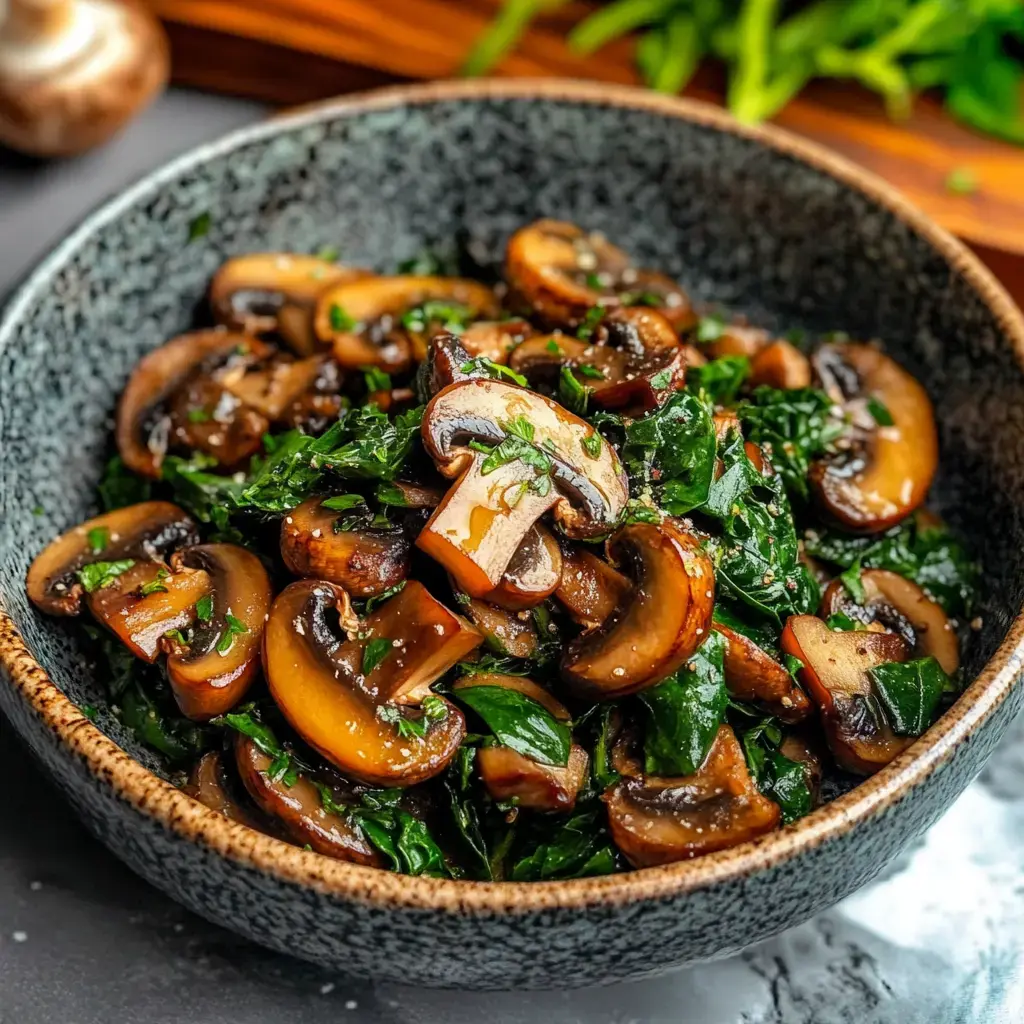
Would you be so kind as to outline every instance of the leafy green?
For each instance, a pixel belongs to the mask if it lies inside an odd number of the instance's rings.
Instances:
[[[742,355],[732,355],[709,361],[705,365],[687,368],[687,387],[696,392],[702,392],[713,405],[729,406],[733,403],[740,389],[750,372],[750,359]]]
[[[887,569],[916,582],[952,616],[963,618],[970,616],[979,577],[979,566],[971,560],[962,544],[942,525],[932,525],[917,515],[878,536],[861,537],[823,529],[807,530],[804,539],[806,550],[817,559],[847,569],[858,562],[865,568]]]
[[[438,323],[448,333],[461,334],[474,318],[474,311],[466,305],[456,302],[437,300],[430,300],[410,309],[401,318],[401,323],[406,329],[419,333],[424,332],[431,323]]]
[[[75,574],[87,593],[92,593],[99,589],[112,585],[118,577],[135,565],[135,561],[131,559],[110,561],[100,561],[84,566]]]
[[[357,506],[365,505],[365,500],[362,495],[354,494],[343,494],[329,497],[323,500],[321,506],[326,509],[334,511],[345,511],[353,508]]]
[[[332,303],[328,311],[330,326],[334,331],[343,332],[352,331],[357,325],[357,321],[349,315],[343,307],[336,303]]]
[[[249,628],[241,621],[228,611],[225,618],[225,627],[215,647],[216,651],[221,654],[226,654],[233,646],[235,636],[249,633]]]
[[[653,493],[655,501],[673,515],[682,515],[707,501],[715,470],[716,439],[714,422],[707,403],[687,392],[676,392],[659,408],[625,427],[625,440],[620,454],[633,487],[649,488]]]
[[[212,214],[208,211],[203,211],[191,220],[188,229],[188,243],[206,237],[210,230],[212,225]]]
[[[944,692],[953,691],[953,683],[932,656],[911,661],[887,663],[872,668],[870,672],[878,697],[886,710],[894,732],[901,736],[919,736],[930,726],[935,717]]]
[[[295,785],[301,766],[290,751],[280,743],[274,731],[261,720],[252,705],[248,705],[212,720],[211,724],[229,728],[249,738],[260,751],[273,760],[267,770],[267,777],[274,783],[280,782],[289,787]]]
[[[587,310],[577,330],[577,338],[584,340],[589,339],[603,319],[607,311],[606,307],[602,305],[595,305]]]
[[[870,396],[867,401],[867,410],[878,425],[885,427],[893,426],[895,422],[890,411],[881,400],[874,396]]]
[[[740,740],[750,772],[762,793],[780,806],[784,823],[788,824],[811,812],[813,803],[807,770],[804,765],[785,756],[778,749],[783,739],[782,731],[775,719],[769,717],[763,719],[755,725],[740,732]]]
[[[518,857],[513,864],[509,877],[515,881],[526,881],[568,879],[612,873],[617,870],[617,857],[609,838],[600,809],[579,810],[567,819],[560,818],[547,821],[536,821],[530,835],[519,844]]]
[[[491,377],[499,380],[503,379],[522,387],[526,387],[528,383],[526,378],[507,366],[497,363],[486,357],[476,357],[461,364],[460,369],[462,373],[470,374],[482,371]]]
[[[418,717],[411,717],[402,713],[394,704],[378,705],[377,718],[396,726],[399,737],[404,738],[412,737],[425,738],[431,724],[442,721],[447,718],[449,711],[447,703],[437,696],[427,696],[422,703],[422,714]]]
[[[368,392],[389,391],[392,386],[391,376],[377,367],[367,367],[363,369],[364,381],[365,386]]]
[[[644,743],[646,773],[663,776],[688,776],[697,771],[709,752],[722,722],[728,702],[723,666],[726,643],[721,634],[712,630],[688,663],[673,676],[638,695],[648,711]]]
[[[134,680],[119,696],[120,719],[139,741],[157,751],[173,763],[183,763],[193,760],[205,747],[205,737],[201,729],[186,719],[163,709],[140,682]]]
[[[362,660],[362,676],[369,676],[384,660],[394,649],[391,639],[379,637],[368,641],[363,649]]]
[[[473,877],[483,880],[492,880],[495,876],[480,813],[485,810],[472,782],[476,751],[474,747],[462,745],[443,779],[449,800],[449,807],[456,834],[472,865],[471,870]]]
[[[558,397],[560,402],[565,408],[579,416],[583,416],[586,412],[591,391],[578,380],[570,366],[563,365],[560,371]]]
[[[586,454],[593,459],[599,458],[602,450],[603,442],[600,434],[596,432],[595,433],[581,440],[581,445]]]
[[[162,582],[170,576],[169,570],[160,566],[154,579],[142,585],[139,589],[140,596],[145,597],[155,593],[164,592],[168,592],[168,587]]]
[[[611,752],[612,738],[610,734],[612,717],[615,707],[607,702],[598,707],[597,716],[596,733],[591,761],[591,772],[595,785],[602,791],[620,780],[620,775],[613,766],[611,760]]]
[[[850,567],[839,574],[839,578],[850,595],[857,604],[863,605],[867,598],[865,588],[861,578],[862,567],[858,558]]]
[[[809,494],[807,478],[812,460],[825,453],[829,447],[845,430],[844,422],[832,414],[833,403],[824,392],[813,388],[781,390],[763,386],[755,389],[749,400],[740,404],[737,412],[749,440],[764,446],[771,462],[791,492],[806,500]]]
[[[204,623],[209,622],[212,618],[214,606],[214,602],[212,594],[207,594],[200,598],[196,603],[195,607],[197,618]]]
[[[476,713],[486,724],[498,743],[542,764],[565,766],[568,762],[572,740],[570,725],[557,719],[547,708],[536,700],[516,690],[507,687],[488,685],[459,686],[452,695]]]
[[[718,583],[754,611],[778,625],[789,615],[814,613],[819,599],[818,586],[802,563],[791,511],[781,476],[766,476],[757,471],[747,456],[741,434],[733,430],[718,451],[723,464],[723,474],[713,482],[708,500],[701,510],[719,520],[723,536],[712,541]]]
[[[109,542],[110,536],[110,530],[106,527],[96,527],[89,530],[87,534],[87,542],[92,554],[100,554],[105,550]]]
[[[386,858],[391,870],[410,875],[426,875],[432,877],[450,877],[452,873],[437,842],[431,834],[425,822],[399,806],[402,790],[371,790],[361,795],[361,805],[344,807],[344,812],[363,832],[366,837]]]

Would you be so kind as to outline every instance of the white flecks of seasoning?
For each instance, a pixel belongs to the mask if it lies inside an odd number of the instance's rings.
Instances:
[[[971,620],[970,624],[970,628],[974,631],[980,631],[983,626],[983,619],[980,615]]]
[[[407,757],[411,756],[411,750],[408,748],[402,747],[404,748],[400,748],[400,753],[403,757]]]
[[[320,986],[320,994],[324,996],[328,995],[333,992],[335,988],[335,984],[331,982],[328,982]]]
[[[29,887],[31,891],[36,892],[40,891],[43,887],[43,882],[36,880],[30,882]]]
[[[27,932],[18,930],[11,933],[12,940],[17,943],[23,943],[27,941],[28,937]]]
[[[345,1010],[354,1010],[358,1008],[358,1003],[355,999],[350,999],[345,1002]]]
[[[320,538],[322,532],[320,528],[317,528],[312,531],[311,536],[316,539]]]
[[[612,674],[616,677],[620,677],[624,676],[625,672],[624,667],[621,666],[614,668]]]
[[[305,634],[304,624],[301,617],[296,617],[294,621],[294,625],[296,633],[301,636],[304,636]]]

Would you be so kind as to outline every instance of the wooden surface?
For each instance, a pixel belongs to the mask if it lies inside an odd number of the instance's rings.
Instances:
[[[169,23],[176,81],[282,104],[296,104],[389,82],[455,76],[469,49],[500,5],[500,0],[146,0]],[[980,246],[1024,255],[1024,150],[977,135],[947,118],[936,99],[920,98],[909,121],[896,124],[887,119],[877,97],[850,85],[824,81],[813,85],[779,115],[776,123],[832,147],[880,174],[946,227]],[[495,71],[504,75],[560,75],[636,84],[631,40],[619,40],[587,58],[571,54],[564,42],[565,32],[589,9],[585,4],[573,3],[537,22],[518,48]],[[686,94],[720,103],[724,84],[721,69],[704,68]],[[968,197],[951,194],[944,185],[951,170],[969,168],[978,182],[978,190]]]

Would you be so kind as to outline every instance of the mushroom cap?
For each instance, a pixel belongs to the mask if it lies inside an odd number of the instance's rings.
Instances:
[[[633,582],[585,546],[564,543],[563,548],[563,567],[561,579],[555,596],[566,609],[573,621],[589,630],[602,625],[620,605],[628,604],[633,590]]]
[[[284,516],[281,526],[281,550],[283,559],[289,570],[298,576],[325,580],[340,585],[353,596],[361,598],[379,595],[405,579],[409,571],[411,546],[408,536],[402,529],[359,529],[336,531],[336,525],[346,513],[324,508],[324,498],[310,498]]]
[[[273,759],[258,748],[251,738],[239,735],[235,742],[235,758],[240,777],[249,794],[263,812],[279,823],[293,841],[332,858],[374,867],[383,867],[380,856],[358,828],[345,816],[324,809],[320,792],[314,782],[301,772],[291,786],[271,778],[270,771]],[[345,801],[334,791],[333,796],[339,804]]]
[[[205,806],[231,820],[258,831],[273,835],[278,833],[271,820],[256,809],[239,800],[228,781],[224,754],[219,751],[211,751],[204,754],[194,765],[183,791]]]
[[[749,384],[753,386],[767,386],[784,390],[805,388],[811,386],[812,372],[810,360],[790,342],[781,339],[772,342],[758,352],[751,360]]]
[[[578,637],[567,646],[561,662],[561,676],[578,697],[589,700],[610,700],[641,691],[669,677],[689,658],[705,639],[711,626],[715,584],[713,566],[697,539],[667,518],[662,524],[636,523],[622,527],[607,543],[609,556],[628,565],[635,585],[601,626]]]
[[[926,393],[917,380],[876,347],[862,344],[824,345],[815,355],[814,363],[832,397],[843,402],[860,433],[852,450],[841,456],[826,456],[812,465],[809,479],[817,500],[825,514],[851,532],[879,532],[899,522],[923,503],[938,465],[938,440],[932,405]],[[891,427],[877,424],[868,404],[873,399],[888,411],[893,421]]]
[[[155,17],[138,4],[115,3],[111,0],[92,0],[68,5],[66,17],[41,39],[35,31],[20,39],[13,10],[8,16],[12,23],[0,30],[0,140],[16,149],[42,157],[71,156],[106,142],[133,116],[152,101],[167,83],[170,65],[167,39]]]
[[[213,329],[184,334],[147,354],[137,363],[121,396],[117,410],[116,437],[119,453],[126,466],[138,474],[152,478],[159,478],[163,459],[168,443],[168,426],[145,440],[142,435],[148,418],[194,375],[200,375],[204,369],[214,370],[238,354],[242,359],[265,355],[270,351],[261,342],[249,336],[220,329]]]
[[[863,603],[856,603],[840,578],[833,580],[823,592],[820,614],[825,619],[838,612],[843,612],[856,621],[866,623],[879,622],[904,638],[912,648],[916,657],[933,656],[947,674],[953,675],[959,667],[959,647],[956,632],[941,605],[931,599],[917,583],[888,570],[868,569],[861,572],[861,582],[865,596]]]
[[[604,795],[612,836],[617,847],[635,868],[649,867],[695,858],[757,837],[775,829],[782,818],[779,806],[761,794],[749,773],[742,749],[729,725],[722,725],[703,764],[694,775],[678,778],[627,777],[612,785]]]
[[[484,598],[488,602],[513,611],[535,607],[553,594],[561,581],[563,563],[561,549],[553,533],[540,523],[535,523],[516,550],[504,573],[498,586]]]
[[[631,305],[630,297],[642,295],[659,303],[658,307],[678,331],[696,321],[689,298],[676,282],[657,272],[635,268],[626,254],[597,232],[586,233],[574,224],[544,218],[520,229],[510,239],[506,255],[506,276],[513,294],[549,324],[575,327],[592,307],[599,305]]]
[[[370,270],[348,267],[311,255],[287,253],[249,253],[226,260],[211,280],[209,299],[212,312],[217,322],[230,328],[252,334],[276,333],[282,337],[294,351],[302,355],[311,355],[319,345],[312,329],[317,297],[330,286],[374,276]]]
[[[171,564],[177,573],[185,569],[203,570],[210,582],[208,593],[212,600],[212,611],[206,620],[194,617],[193,637],[188,648],[171,647],[166,665],[168,678],[180,709],[190,719],[204,721],[229,711],[244,695],[259,673],[262,636],[273,593],[268,575],[260,559],[245,548],[229,544],[204,544],[185,549],[172,557]]]
[[[435,601],[418,581],[410,581],[363,622],[352,639],[343,639],[332,626],[329,614],[348,599],[341,588],[326,582],[305,580],[290,585],[274,601],[264,635],[264,667],[271,695],[298,735],[346,775],[371,785],[409,786],[441,773],[455,754],[465,732],[464,716],[446,701],[446,717],[428,726],[424,736],[400,736],[396,725],[379,714],[383,705],[416,704],[431,694],[428,686],[482,642],[482,636],[470,625]],[[363,674],[370,640],[390,640],[392,650],[367,674]]]
[[[152,501],[130,506],[100,515],[73,528],[52,542],[34,560],[27,574],[26,585],[28,596],[39,609],[51,615],[75,615],[79,613],[83,588],[74,576],[76,572],[92,563],[129,559],[158,561],[175,548],[198,542],[196,523],[179,507],[168,502]],[[106,543],[97,552],[89,537],[106,537]]]
[[[806,718],[812,711],[811,702],[794,680],[788,670],[752,640],[736,630],[716,621],[712,627],[726,639],[723,663],[726,685],[731,695],[739,700],[756,703],[785,723],[793,723]]]
[[[781,640],[782,649],[801,660],[800,679],[806,691],[818,706],[828,743],[839,766],[855,774],[870,775],[886,765],[913,742],[912,738],[896,737],[875,697],[869,670],[883,663],[906,661],[909,647],[902,638],[891,633],[833,631],[816,616],[801,615],[788,618]]]

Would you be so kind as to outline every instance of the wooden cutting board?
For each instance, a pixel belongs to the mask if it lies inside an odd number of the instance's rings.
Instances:
[[[501,5],[501,0],[146,0],[166,22],[172,41],[174,78],[179,82],[290,106],[395,81],[456,76],[467,52]],[[775,123],[828,145],[886,178],[940,223],[977,246],[1024,256],[1024,150],[974,133],[947,118],[935,98],[920,98],[909,120],[896,124],[886,118],[878,98],[856,87],[833,81],[813,84],[781,113]],[[572,54],[564,43],[565,32],[587,12],[586,4],[574,3],[537,22],[518,47],[494,72],[503,75],[558,75],[637,84],[631,40],[619,40],[587,58]],[[721,69],[706,66],[687,90],[688,95],[721,103],[724,81]],[[954,195],[945,185],[951,171],[969,169],[978,183],[972,195]]]

